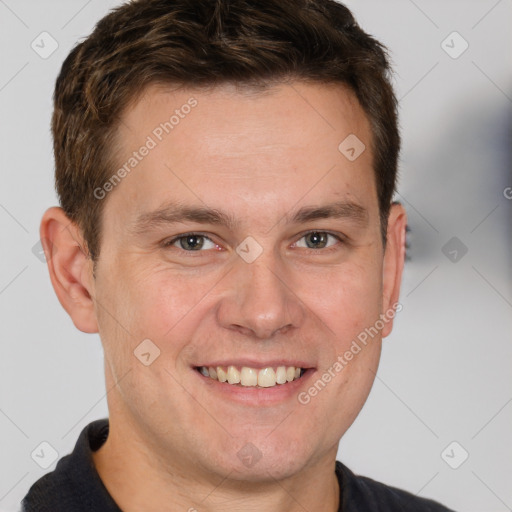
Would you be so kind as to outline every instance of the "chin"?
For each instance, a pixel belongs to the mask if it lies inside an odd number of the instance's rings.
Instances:
[[[207,465],[212,467],[207,470],[229,476],[230,480],[261,483],[284,479],[292,476],[301,471],[313,457],[314,449],[310,444],[310,436],[305,435],[301,438],[295,434],[283,431],[281,435],[276,435],[276,431],[270,434],[268,430],[262,434],[246,435],[231,438],[225,449],[213,454],[209,457]],[[212,466],[211,460],[216,461]]]

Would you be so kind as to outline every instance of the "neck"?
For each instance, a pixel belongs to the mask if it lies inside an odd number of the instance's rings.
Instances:
[[[339,504],[339,488],[335,470],[336,446],[326,459],[321,459],[317,464],[305,467],[295,475],[282,480],[270,478],[265,481],[252,482],[237,480],[234,472],[226,474],[204,474],[197,465],[192,466],[185,462],[179,464],[180,456],[162,457],[162,453],[147,445],[133,427],[127,427],[125,422],[115,422],[111,416],[108,439],[100,449],[93,453],[93,460],[100,477],[112,497],[124,512],[132,512],[143,510],[150,512],[178,510],[193,512],[206,512],[256,511],[263,510],[285,512],[304,510],[311,512],[337,512]]]

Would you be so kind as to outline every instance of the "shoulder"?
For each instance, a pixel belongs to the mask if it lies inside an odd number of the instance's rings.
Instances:
[[[340,482],[342,501],[343,505],[341,509],[344,512],[361,512],[365,510],[379,512],[408,512],[412,510],[416,512],[454,512],[435,501],[419,497],[400,489],[386,485],[367,477],[356,475],[339,461],[336,461],[336,470]]]
[[[95,468],[92,457],[92,452],[100,447],[108,435],[108,419],[93,421],[83,429],[72,452],[59,460],[54,470],[44,475],[31,486],[27,494],[22,501],[22,512],[29,512],[85,512],[93,510],[99,510],[113,512],[121,512],[108,493],[101,480]]]

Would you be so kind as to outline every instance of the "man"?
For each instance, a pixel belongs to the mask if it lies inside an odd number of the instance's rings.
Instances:
[[[139,0],[119,7],[99,22],[92,35],[70,52],[56,83],[53,128],[57,188],[62,208],[50,208],[42,218],[41,231],[52,284],[61,303],[79,330],[100,335],[104,350],[109,419],[92,422],[82,433],[72,454],[32,486],[24,501],[24,510],[189,511],[443,511],[443,506],[356,475],[335,459],[339,442],[364,405],[377,371],[382,339],[390,333],[398,302],[403,263],[406,215],[402,205],[392,203],[399,146],[395,98],[388,79],[389,68],[383,47],[359,28],[346,8],[332,1],[274,0],[255,2],[240,0]]]

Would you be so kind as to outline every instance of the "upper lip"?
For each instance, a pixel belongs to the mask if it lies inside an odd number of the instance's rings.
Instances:
[[[261,369],[269,367],[275,368],[280,366],[301,368],[305,369],[314,368],[314,365],[299,360],[285,359],[275,359],[263,361],[260,361],[252,359],[242,359],[238,358],[228,360],[203,363],[194,365],[196,367],[227,367],[231,366],[240,367],[248,367],[257,369]]]

